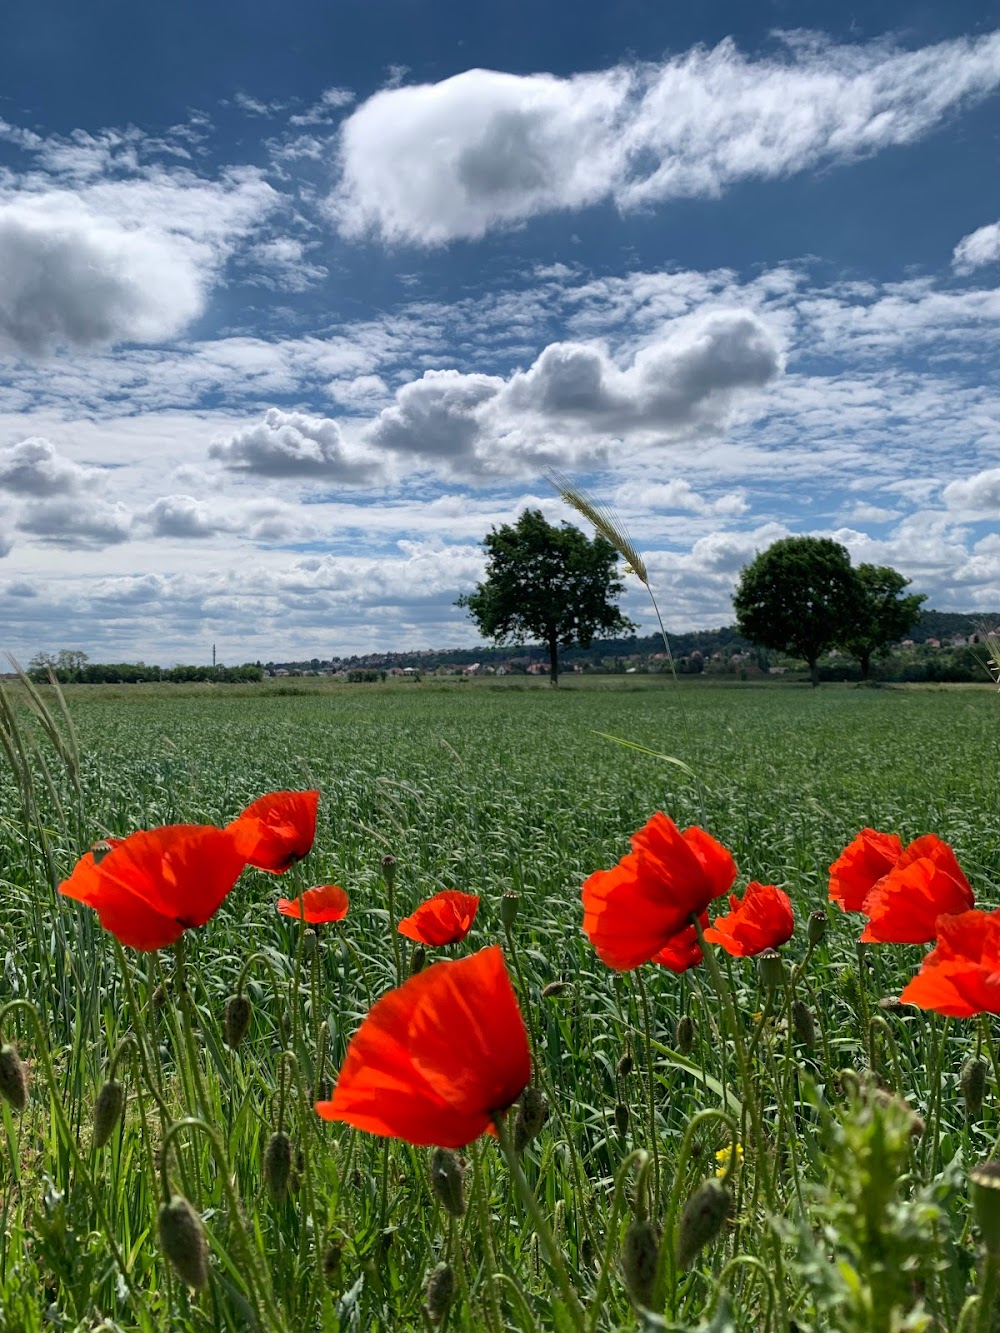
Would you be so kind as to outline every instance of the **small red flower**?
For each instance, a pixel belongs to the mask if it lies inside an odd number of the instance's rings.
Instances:
[[[276,905],[277,911],[286,916],[302,919],[311,924],[321,924],[339,921],[346,916],[349,905],[348,896],[341,886],[333,885],[312,887],[295,899],[279,898]]]
[[[913,841],[904,851],[891,871],[879,881],[866,897],[862,909],[870,919],[861,937],[862,942],[925,944],[935,939],[937,917],[964,913],[974,906],[974,894],[950,846],[932,833]]]
[[[870,828],[864,828],[830,867],[829,896],[845,911],[861,911],[865,898],[877,882],[893,868],[903,851],[901,839],[895,834],[882,833]]]
[[[741,903],[736,894],[730,896],[730,913],[716,918],[712,928],[704,932],[705,940],[718,944],[729,954],[739,957],[752,957],[768,949],[775,949],[789,940],[794,930],[794,916],[788,895],[773,885],[764,885],[752,881],[747,887]]]
[[[406,937],[428,946],[442,946],[459,942],[469,933],[476,916],[480,900],[478,896],[454,890],[445,890],[434,895],[419,906],[414,913],[399,922],[397,931]]]
[[[280,791],[267,794],[252,803],[229,827],[235,830],[246,853],[247,864],[270,873],[281,874],[307,855],[314,843],[319,794],[317,790],[303,791]]]
[[[969,1017],[982,1013],[1000,1013],[1000,910],[989,912],[970,910],[959,914],[940,916],[936,922],[937,944],[924,958],[919,972],[904,989],[900,998],[902,1002],[952,1017]]]
[[[531,1067],[526,1031],[499,946],[492,946],[459,961],[436,963],[377,1000],[351,1041],[331,1101],[318,1103],[315,1109],[323,1119],[340,1121],[374,1134],[402,1139],[416,1146],[463,1147],[491,1129],[493,1117],[511,1107],[530,1081]]]
[[[692,917],[702,915],[711,900],[727,892],[736,877],[736,866],[730,853],[701,828],[691,827],[681,832],[670,819],[659,811],[630,839],[633,850],[612,869],[591,874],[583,885],[584,930],[604,964],[623,972],[651,960],[689,926]]]
[[[677,974],[681,974],[703,962],[703,955],[695,928],[692,924],[672,938],[650,961],[666,968]],[[700,924],[703,930],[708,926],[708,913],[701,913]]]
[[[205,925],[234,886],[246,862],[237,840],[230,831],[203,825],[175,825],[137,832],[124,839],[107,839],[108,850],[100,844],[81,858],[69,878],[59,885],[59,892],[95,909],[103,926],[127,946],[149,952],[177,942],[184,930]]]

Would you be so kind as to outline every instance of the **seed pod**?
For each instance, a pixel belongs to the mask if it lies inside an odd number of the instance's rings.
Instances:
[[[94,866],[99,866],[103,860],[113,849],[113,845],[110,841],[102,839],[94,843],[89,849],[92,855]]]
[[[540,1090],[533,1085],[528,1085],[521,1096],[514,1125],[513,1142],[516,1151],[521,1152],[542,1129],[548,1118],[549,1113],[547,1100]]]
[[[384,881],[388,890],[392,890],[394,883],[397,862],[395,857],[390,854],[385,854],[381,860],[381,868]]]
[[[457,1218],[465,1214],[464,1185],[464,1166],[455,1152],[446,1148],[435,1148],[431,1156],[430,1169],[430,1183],[432,1192],[448,1213]]]
[[[414,947],[410,958],[409,975],[414,976],[421,972],[426,962],[426,949],[421,943]]]
[[[826,911],[822,909],[818,909],[809,914],[807,929],[807,939],[809,944],[814,946],[820,943],[826,935],[828,924],[828,917]]]
[[[970,1190],[974,1213],[985,1249],[994,1258],[1000,1257],[1000,1162],[983,1161],[970,1171]]]
[[[614,1118],[616,1129],[619,1135],[623,1137],[627,1134],[630,1116],[628,1105],[619,1101],[614,1108]]]
[[[307,928],[303,933],[303,938],[302,942],[304,957],[311,958],[316,950],[318,942],[318,938],[316,930],[312,928]]]
[[[440,1323],[450,1306],[454,1296],[455,1282],[453,1270],[448,1262],[440,1262],[430,1273],[427,1284],[426,1307],[428,1318],[434,1323]]]
[[[519,895],[512,891],[506,891],[501,898],[500,911],[501,922],[506,929],[511,929],[517,917],[520,899]]]
[[[769,993],[783,982],[785,971],[784,961],[776,949],[765,949],[758,957],[758,969],[761,983]]]
[[[338,1239],[331,1239],[324,1249],[322,1257],[322,1269],[325,1281],[331,1284],[338,1279],[342,1265],[343,1249],[342,1242]]]
[[[245,1038],[249,1030],[252,1016],[252,1005],[248,996],[240,992],[229,996],[225,1004],[223,1030],[224,1043],[231,1049],[237,1048]]]
[[[95,1102],[93,1128],[93,1146],[98,1149],[104,1146],[109,1140],[122,1115],[125,1099],[123,1085],[116,1080],[109,1079],[102,1085]]]
[[[645,1308],[650,1307],[653,1297],[659,1248],[659,1237],[653,1224],[647,1219],[633,1219],[630,1223],[625,1236],[622,1254],[622,1270],[629,1295],[635,1305]]]
[[[559,979],[551,982],[542,988],[541,992],[542,998],[550,998],[560,996],[571,987],[571,983],[565,980]]]
[[[967,1121],[971,1123],[979,1119],[982,1108],[986,1083],[987,1067],[984,1061],[971,1055],[962,1065],[960,1073],[960,1088],[964,1103]]]
[[[795,1000],[792,1007],[792,1026],[795,1037],[808,1049],[812,1049],[815,1045],[817,1036],[814,1017],[808,1006],[802,1000]]]
[[[693,1021],[689,1015],[684,1014],[677,1021],[675,1028],[675,1045],[678,1052],[683,1055],[688,1055],[693,1048],[695,1033]]]
[[[706,1179],[687,1201],[682,1211],[678,1228],[677,1259],[680,1267],[686,1269],[703,1247],[711,1242],[719,1233],[726,1219],[731,1205],[732,1197],[728,1188],[715,1178]]]
[[[196,1290],[203,1288],[208,1281],[208,1252],[201,1220],[189,1202],[181,1196],[175,1195],[159,1209],[158,1228],[161,1248],[182,1281]]]
[[[18,1113],[23,1112],[27,1104],[28,1094],[26,1070],[15,1047],[8,1043],[0,1047],[0,1096]]]
[[[269,1197],[274,1203],[279,1204],[283,1202],[287,1194],[292,1165],[292,1145],[289,1137],[284,1131],[278,1130],[271,1135],[265,1149],[263,1161],[263,1174]]]

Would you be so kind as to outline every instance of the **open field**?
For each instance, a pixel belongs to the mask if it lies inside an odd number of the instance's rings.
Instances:
[[[978,1236],[969,1226],[965,1170],[993,1149],[1000,1123],[992,1068],[982,1112],[967,1117],[957,1086],[962,1061],[989,1048],[978,1023],[877,1006],[913,976],[922,948],[875,945],[858,964],[859,920],[829,906],[830,928],[796,983],[817,1027],[812,1043],[786,1021],[793,997],[768,1000],[753,960],[720,957],[741,1029],[735,1041],[707,970],[610,972],[581,931],[580,886],[591,871],[612,866],[654,810],[708,830],[736,857],[739,893],[750,879],[786,888],[798,923],[783,952],[791,965],[805,958],[807,915],[827,905],[828,866],[864,825],[912,839],[932,831],[951,844],[981,906],[1000,904],[1000,702],[993,691],[721,686],[598,677],[550,688],[509,682],[210,688],[76,688],[66,693],[79,744],[78,787],[44,738],[51,790],[36,759],[29,793],[0,758],[3,996],[37,1005],[52,1066],[49,1086],[38,1032],[23,1007],[0,1019],[31,1068],[30,1102],[20,1117],[3,1104],[0,1329],[405,1329],[426,1327],[425,1277],[445,1257],[456,1275],[454,1304],[439,1326],[470,1330],[637,1327],[620,1268],[638,1170],[653,1223],[667,1234],[657,1287],[670,1329],[954,1332],[976,1280]],[[371,1001],[395,983],[397,965],[380,860],[396,857],[395,915],[444,888],[482,895],[478,918],[457,956],[502,941],[551,1100],[549,1123],[523,1153],[524,1170],[566,1270],[572,1301],[493,1139],[468,1152],[470,1208],[452,1222],[428,1186],[427,1151],[318,1120],[311,1102],[328,1088]],[[91,912],[52,892],[95,839],[176,822],[226,823],[262,792],[313,787],[321,792],[315,849],[281,879],[248,869],[210,924],[185,936],[186,1005],[169,984],[176,957],[116,950]],[[163,1121],[198,1112],[221,1142],[192,1125],[174,1132],[169,1179],[204,1218],[213,1257],[207,1289],[190,1295],[162,1257],[156,1230]],[[729,1220],[683,1272],[673,1263],[673,1229],[682,1205],[730,1146],[731,1124],[740,1135]],[[307,954],[297,925],[274,912],[275,899],[335,881],[350,894],[350,913]],[[118,1072],[128,1094],[124,1120],[101,1150],[91,1146],[93,1104],[113,1051],[131,1027]],[[262,1153],[273,1129],[288,1129],[297,1155],[290,1192],[276,1202],[264,1187]],[[254,1021],[236,1052],[223,1044],[222,1011],[251,955],[247,981]],[[878,1105],[842,1069],[876,1073],[924,1119],[920,1135],[898,1104]],[[603,732],[683,761],[684,768],[601,737]],[[678,1053],[676,1022],[691,1016],[694,1045]],[[499,915],[507,891],[521,895],[509,933]],[[764,1142],[754,1142],[752,1103],[757,1102]],[[655,1145],[656,1165],[626,1158]],[[779,1236],[764,1218],[774,1210],[786,1216]],[[167,986],[167,1005],[152,1008],[156,986]],[[190,1018],[198,1069],[183,1036]],[[892,1177],[865,1166],[870,1150]],[[965,1327],[986,1316],[970,1304]]]

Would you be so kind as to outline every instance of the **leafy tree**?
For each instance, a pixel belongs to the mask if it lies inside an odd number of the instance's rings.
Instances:
[[[842,641],[849,627],[855,623],[861,595],[859,577],[851,565],[849,553],[842,545],[826,538],[790,537],[775,542],[742,570],[733,602],[740,632],[757,644],[806,659],[814,686],[818,684],[817,660],[821,654]]]
[[[624,588],[616,573],[617,549],[599,534],[592,540],[568,522],[557,528],[547,522],[539,510],[523,511],[516,524],[492,529],[482,543],[487,554],[486,576],[473,593],[459,598],[457,605],[466,607],[483,635],[500,643],[539,640],[548,646],[551,684],[558,684],[558,646],[589,647],[596,632],[621,633],[635,628],[614,603]]]
[[[887,649],[888,645],[901,639],[919,618],[921,605],[927,598],[921,594],[900,595],[910,582],[893,568],[862,563],[856,569],[861,592],[854,621],[838,644],[859,661],[863,681],[869,678],[870,662],[873,654]]]

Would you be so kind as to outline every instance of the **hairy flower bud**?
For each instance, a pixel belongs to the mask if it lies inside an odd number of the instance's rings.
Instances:
[[[533,1085],[527,1085],[521,1096],[514,1125],[513,1144],[516,1151],[521,1152],[539,1133],[548,1119],[549,1112],[547,1100],[541,1091]]]
[[[276,1204],[282,1203],[287,1195],[292,1165],[292,1146],[289,1136],[283,1131],[279,1130],[272,1134],[266,1145],[263,1162],[263,1173],[269,1197]]]
[[[93,1147],[102,1148],[109,1140],[122,1115],[125,1098],[123,1085],[116,1080],[109,1079],[102,1086],[95,1101],[93,1127]]]
[[[690,1054],[694,1044],[695,1031],[693,1021],[689,1015],[684,1014],[677,1021],[675,1029],[675,1045],[678,1052],[686,1056]]]
[[[960,1088],[964,1103],[967,1121],[971,1123],[979,1119],[982,1108],[986,1084],[987,1067],[984,1061],[971,1055],[962,1065],[960,1073]]]
[[[416,975],[422,971],[426,961],[426,948],[421,944],[417,944],[411,953],[409,971],[410,976]]]
[[[15,1047],[10,1044],[4,1044],[0,1049],[0,1096],[18,1113],[23,1112],[27,1104],[28,1094],[26,1070]]]
[[[248,1033],[252,1016],[252,1006],[249,997],[241,992],[230,995],[225,1004],[223,1028],[223,1035],[225,1043],[229,1048],[234,1049],[239,1046]]]
[[[687,1201],[682,1211],[678,1227],[677,1258],[680,1267],[686,1269],[703,1247],[711,1242],[719,1233],[728,1215],[731,1204],[731,1193],[718,1178],[708,1178]]]
[[[329,1241],[324,1249],[321,1262],[324,1279],[329,1284],[336,1282],[339,1277],[343,1258],[343,1243],[338,1239],[334,1238]]]
[[[616,1067],[616,1073],[619,1078],[626,1078],[632,1071],[634,1067],[634,1059],[630,1050],[626,1049],[618,1061]]]
[[[571,983],[565,980],[559,979],[549,983],[542,988],[541,992],[542,998],[550,998],[559,996],[571,988]]]
[[[501,922],[506,929],[510,929],[515,922],[518,912],[520,897],[516,892],[506,891],[501,898],[500,911]]]
[[[622,1272],[629,1295],[635,1305],[645,1308],[652,1306],[660,1241],[656,1229],[648,1219],[633,1219],[627,1228],[622,1251]]]
[[[619,1135],[623,1137],[627,1134],[630,1117],[628,1105],[619,1101],[614,1108],[614,1118],[616,1129]]]
[[[435,1148],[431,1156],[430,1169],[430,1183],[432,1192],[448,1213],[457,1218],[465,1214],[464,1184],[464,1167],[460,1159],[453,1150],[445,1148]]]
[[[448,1310],[454,1297],[455,1283],[453,1270],[448,1262],[440,1262],[430,1273],[427,1284],[426,1305],[427,1317],[434,1323],[441,1322]]]
[[[158,1228],[161,1248],[182,1281],[196,1290],[204,1287],[208,1279],[208,1251],[201,1220],[189,1202],[181,1196],[175,1195],[159,1209]]]
[[[812,1012],[804,1002],[798,999],[793,1002],[791,1014],[793,1032],[798,1041],[808,1049],[812,1049],[815,1045],[817,1036],[814,1018]]]

